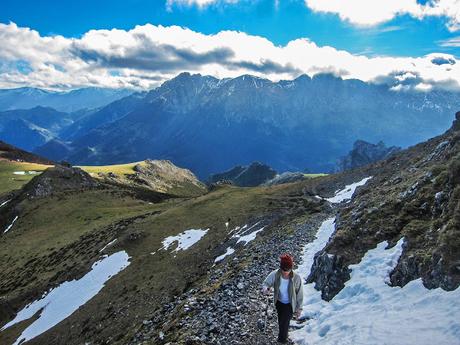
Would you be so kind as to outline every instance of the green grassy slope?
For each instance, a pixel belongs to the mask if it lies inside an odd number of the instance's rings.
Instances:
[[[0,315],[0,325],[12,318],[12,311],[35,299],[50,287],[71,279],[82,276],[101,255],[100,250],[109,242],[116,238],[114,245],[106,249],[104,253],[126,250],[131,258],[131,264],[122,272],[111,279],[100,293],[59,325],[29,343],[34,344],[79,344],[86,340],[110,339],[112,343],[122,343],[134,333],[134,326],[153,313],[157,308],[201,279],[207,272],[215,257],[223,253],[222,245],[229,237],[225,222],[230,218],[230,229],[261,217],[282,219],[287,216],[303,216],[320,211],[322,202],[302,196],[302,188],[306,182],[271,187],[245,188],[223,186],[206,195],[187,199],[176,198],[154,204],[136,199],[114,188],[105,190],[95,190],[78,193],[69,193],[45,199],[25,200],[17,207],[21,210],[17,221],[8,233],[0,237],[0,296],[6,303],[6,313]],[[186,251],[178,251],[176,258],[168,251],[158,251],[164,238],[192,228],[211,229],[200,241]],[[16,338],[26,325],[26,321],[0,333],[0,343],[8,343]],[[271,233],[269,228],[262,233],[262,237]]]
[[[0,195],[11,191],[20,188],[34,177],[36,174],[29,173],[30,171],[41,172],[52,165],[48,165],[33,163],[12,161],[4,159],[0,159]],[[27,173],[23,175],[14,174],[14,172],[18,172],[23,171]]]

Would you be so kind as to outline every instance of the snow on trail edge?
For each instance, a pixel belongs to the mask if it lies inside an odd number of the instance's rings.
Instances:
[[[396,265],[402,252],[403,238],[393,247],[386,250],[387,242],[382,242],[374,249],[368,251],[359,264],[349,266],[352,271],[350,279],[342,290],[329,302],[321,300],[321,292],[314,289],[313,284],[304,285],[303,315],[311,318],[304,327],[291,331],[290,336],[295,343],[301,345],[332,345],[407,344],[427,345],[440,344],[460,344],[460,310],[458,302],[460,298],[460,288],[449,292],[439,289],[427,290],[420,279],[410,282],[404,288],[387,286],[390,273]],[[321,224],[315,240],[303,247],[302,262],[296,271],[305,279],[310,273],[315,254],[324,247],[335,230],[335,218],[329,218]],[[333,197],[326,200],[336,204],[351,199],[356,187],[363,185],[371,178],[369,177],[347,186]]]

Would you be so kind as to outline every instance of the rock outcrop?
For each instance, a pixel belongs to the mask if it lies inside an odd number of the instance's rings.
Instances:
[[[352,149],[349,154],[341,158],[338,164],[337,171],[341,171],[353,169],[359,167],[384,159],[397,152],[402,148],[394,146],[388,147],[381,141],[376,144],[372,144],[368,142],[361,140],[357,140],[354,144]]]
[[[36,198],[44,198],[61,192],[80,191],[99,187],[101,185],[87,173],[80,168],[61,165],[57,165],[47,169],[41,174],[35,177],[23,187],[22,195],[24,195],[31,199]]]
[[[222,180],[227,180],[232,181],[236,185],[242,187],[248,187],[257,186],[262,184],[272,179],[277,175],[276,171],[267,165],[263,164],[259,162],[254,162],[248,166],[237,166],[225,172],[216,174],[210,176],[208,182],[210,184],[215,183]]]

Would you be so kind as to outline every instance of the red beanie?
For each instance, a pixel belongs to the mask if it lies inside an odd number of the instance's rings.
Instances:
[[[287,270],[292,269],[293,265],[293,259],[291,255],[287,254],[284,254],[280,256],[280,267]]]

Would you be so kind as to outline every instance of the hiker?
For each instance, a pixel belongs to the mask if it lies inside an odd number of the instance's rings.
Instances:
[[[278,342],[287,344],[289,324],[292,317],[299,318],[302,309],[303,297],[303,286],[301,277],[292,270],[294,262],[292,256],[288,254],[280,255],[280,268],[273,271],[267,276],[262,285],[262,290],[264,294],[268,295],[271,288],[273,287],[274,291],[274,303],[277,309],[279,329]]]

